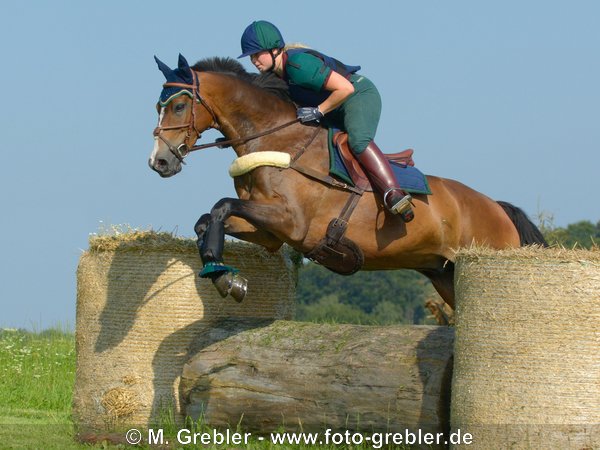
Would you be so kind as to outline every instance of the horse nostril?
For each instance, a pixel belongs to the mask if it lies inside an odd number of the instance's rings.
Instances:
[[[159,159],[153,160],[151,157],[148,162],[149,165],[151,169],[161,174],[168,170],[168,162],[164,159]]]

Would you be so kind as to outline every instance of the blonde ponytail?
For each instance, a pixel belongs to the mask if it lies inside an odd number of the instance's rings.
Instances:
[[[310,49],[310,47],[302,43],[297,42],[295,43],[290,43],[285,45],[283,49],[283,51],[288,51],[288,50],[301,48]]]

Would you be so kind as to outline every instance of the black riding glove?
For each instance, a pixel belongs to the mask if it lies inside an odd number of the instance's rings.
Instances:
[[[297,109],[297,117],[302,123],[313,122],[311,121],[319,122],[324,116],[318,108],[319,107],[302,107]]]

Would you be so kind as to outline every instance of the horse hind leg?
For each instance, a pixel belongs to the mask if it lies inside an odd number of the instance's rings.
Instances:
[[[453,309],[455,308],[454,272],[454,263],[448,261],[442,270],[419,270],[419,272],[426,276],[431,282],[434,288],[446,303]]]
[[[425,303],[426,308],[429,310],[438,324],[439,325],[452,325],[455,323],[454,318],[454,310],[446,303],[440,297],[436,296],[436,297],[428,299]]]

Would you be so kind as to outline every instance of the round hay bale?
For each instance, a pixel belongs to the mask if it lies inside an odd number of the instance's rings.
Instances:
[[[229,298],[222,299],[210,281],[197,276],[202,266],[194,240],[171,237],[168,233],[134,232],[116,235],[90,238],[90,249],[81,256],[77,272],[77,299],[76,332],[77,367],[74,394],[74,418],[81,435],[94,431],[104,432],[128,426],[146,426],[156,423],[160,416],[175,414],[175,419],[180,422],[179,382],[183,365],[188,361],[189,347],[199,332],[210,328],[212,323],[228,317],[245,318],[292,319],[295,301],[296,270],[292,252],[286,249],[272,255],[260,247],[243,243],[226,242],[224,258],[228,263],[238,268],[249,281],[247,297],[241,305]]]
[[[451,407],[452,429],[473,434],[473,443],[464,449],[516,448],[600,448],[600,251],[548,249],[534,247],[499,251],[473,248],[459,251],[456,258],[455,286],[457,303],[455,353]]]

